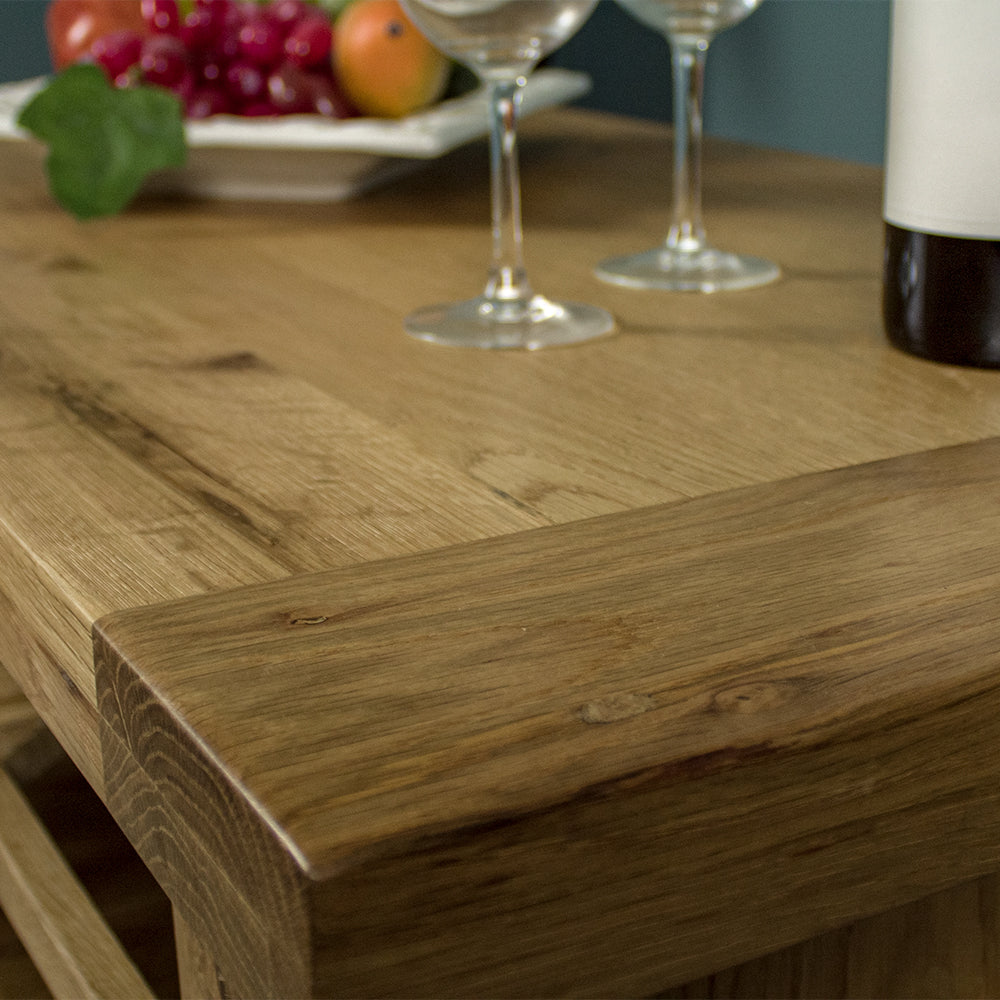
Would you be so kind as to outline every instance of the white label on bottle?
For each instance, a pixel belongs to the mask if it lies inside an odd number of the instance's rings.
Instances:
[[[903,228],[944,235],[1000,239],[1000,0],[894,0],[884,213],[887,221]]]

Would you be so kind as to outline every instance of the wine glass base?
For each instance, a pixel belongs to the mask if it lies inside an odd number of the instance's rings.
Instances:
[[[417,339],[445,345],[486,349],[512,349],[533,350],[582,342],[605,335],[614,328],[614,319],[603,309],[579,303],[554,303],[538,294],[527,301],[499,302],[483,296],[462,302],[424,307],[405,318],[404,327],[409,334]]]
[[[596,276],[606,282],[630,288],[706,292],[752,288],[772,282],[780,276],[780,269],[776,264],[762,258],[731,253],[708,248],[697,251],[682,251],[662,247],[633,255],[608,259],[600,263],[595,270]]]

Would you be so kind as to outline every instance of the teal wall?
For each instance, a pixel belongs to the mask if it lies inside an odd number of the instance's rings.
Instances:
[[[890,0],[765,0],[761,7],[743,22],[718,36],[710,48],[706,73],[705,131],[762,145],[811,152],[862,162],[880,163],[883,157]],[[613,0],[603,0],[582,31],[555,56],[556,63],[590,70],[595,86],[584,104],[644,117],[670,119],[670,85],[667,43],[661,36],[632,20]]]
[[[883,149],[890,0],[768,0],[744,22],[721,34],[711,47],[707,72],[705,122],[707,132],[762,145],[805,151],[869,163],[881,163]],[[590,21],[552,60],[557,63],[589,70],[595,85],[585,104],[644,117],[670,119],[670,91],[667,46],[663,39],[628,16],[611,0],[602,0]],[[43,26],[44,0],[0,0],[0,81],[19,79],[49,71]]]
[[[0,82],[23,79],[49,72],[50,67],[43,23],[45,4],[44,0],[0,0]]]

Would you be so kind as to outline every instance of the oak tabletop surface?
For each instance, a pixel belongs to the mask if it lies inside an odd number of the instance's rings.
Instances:
[[[590,271],[602,256],[653,244],[665,234],[669,180],[668,134],[661,126],[564,109],[525,122],[522,155],[528,266],[537,287],[550,295],[597,302],[614,312],[619,330],[607,339],[571,349],[525,353],[440,350],[404,336],[401,318],[416,305],[475,293],[483,283],[488,252],[486,146],[476,142],[367,197],[328,206],[142,201],[121,217],[81,224],[55,208],[44,182],[40,148],[10,141],[0,147],[4,176],[0,316],[4,337],[0,501],[13,571],[27,575],[19,599],[46,649],[15,673],[37,701],[66,705],[55,725],[94,784],[102,784],[88,716],[94,701],[89,626],[104,613],[157,601],[655,504],[990,436],[1000,432],[1000,393],[993,373],[931,365],[898,353],[884,342],[879,317],[881,172],[873,168],[719,143],[710,144],[706,172],[706,223],[718,242],[779,260],[785,276],[771,287],[729,295],[691,296],[633,292],[600,284]],[[44,659],[59,660],[64,678],[53,684]]]
[[[342,570],[528,532],[698,500],[992,438],[1000,432],[1000,384],[996,373],[929,364],[891,349],[880,330],[881,172],[874,168],[720,142],[706,147],[706,222],[717,243],[776,259],[784,271],[778,283],[757,290],[707,296],[635,292],[598,283],[591,270],[602,257],[654,245],[667,231],[669,133],[659,125],[565,108],[533,116],[522,129],[527,267],[539,291],[605,306],[617,319],[613,336],[575,347],[527,353],[462,351],[417,343],[402,333],[402,317],[416,306],[476,293],[484,281],[489,248],[485,144],[475,142],[350,203],[307,205],[141,200],[118,218],[80,224],[54,207],[44,182],[41,149],[25,143],[0,144],[0,380],[0,553],[4,574],[0,651],[4,663],[96,789],[108,792],[90,629],[96,621],[129,609]],[[877,476],[866,479],[865,505],[878,505]],[[847,503],[851,479],[833,481]]]

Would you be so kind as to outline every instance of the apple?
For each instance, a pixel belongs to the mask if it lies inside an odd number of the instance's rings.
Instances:
[[[52,65],[57,71],[74,63],[92,58],[91,48],[96,40],[117,32],[128,31],[140,35],[148,35],[148,28],[142,13],[140,0],[52,0],[46,8],[45,19],[46,34]]]

